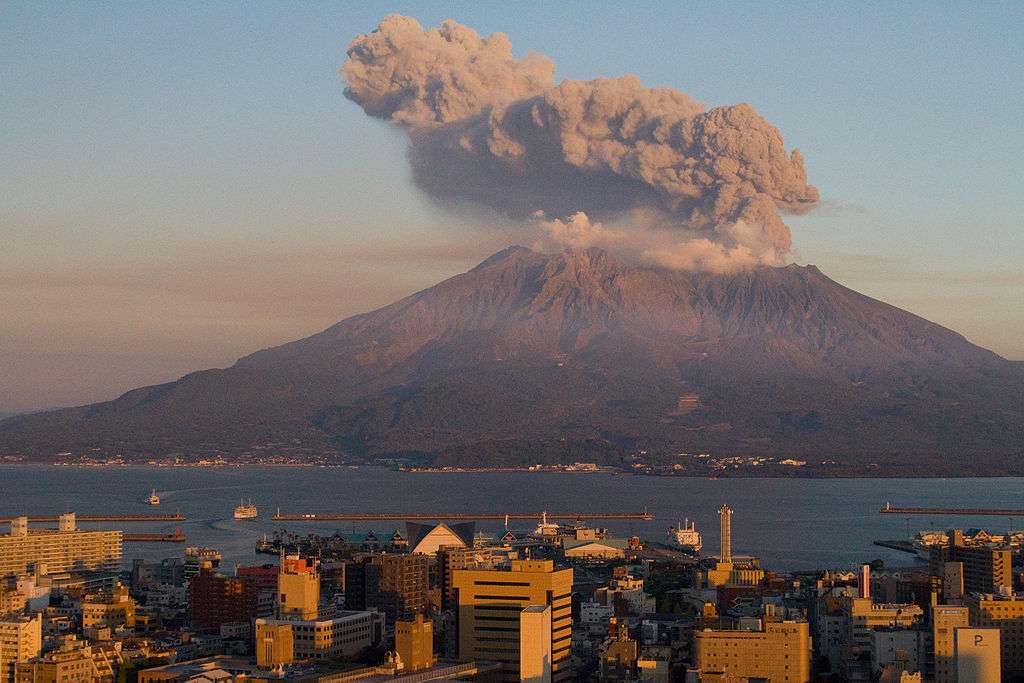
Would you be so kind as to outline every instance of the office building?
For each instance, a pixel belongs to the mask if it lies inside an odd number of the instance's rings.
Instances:
[[[702,677],[707,674],[720,676],[720,680],[745,679],[756,679],[774,683],[805,683],[811,680],[810,668],[811,644],[807,622],[766,622],[762,631],[705,630],[696,632],[694,638],[694,664]]]
[[[18,517],[11,521],[11,533],[0,536],[0,576],[14,575],[20,577],[35,573],[42,574],[96,571],[116,571],[120,570],[122,531],[88,531],[77,529],[74,512],[60,515],[58,529],[29,529],[28,517]]]
[[[965,602],[969,608],[971,627],[982,629],[998,629],[1000,633],[1001,667],[1003,675],[1010,677],[1024,677],[1024,601],[1024,597],[1007,594],[1002,595],[984,594],[973,594],[965,597]]]
[[[400,621],[395,624],[395,651],[401,662],[405,673],[414,672],[430,668],[435,664],[432,621],[425,620],[422,614],[417,614],[414,620]]]
[[[39,655],[42,647],[42,618],[37,614],[32,616],[20,615],[12,615],[0,616],[0,683],[12,683],[16,676],[16,665],[20,662],[25,662]]]
[[[407,620],[424,611],[428,605],[428,582],[429,560],[427,556],[418,554],[412,555],[377,554],[364,557],[355,562],[345,565],[345,608],[352,610],[380,609],[391,624],[399,620]]]
[[[1000,645],[1001,635],[999,629],[969,628],[957,628],[955,635],[955,656],[957,668],[957,680],[961,683],[997,683],[1002,680]]]
[[[520,632],[519,661],[520,680],[526,683],[551,683],[552,677],[551,607],[546,605],[532,605],[523,609],[520,616]]]
[[[552,560],[512,560],[510,570],[456,570],[451,577],[457,603],[458,657],[463,660],[493,660],[503,664],[503,681],[518,681],[520,677],[520,651],[521,613],[527,606],[546,605],[551,608],[551,658],[552,680],[557,682],[571,679],[570,646],[572,631],[571,602],[573,569],[555,569]]]
[[[965,628],[969,626],[969,609],[965,606],[935,605],[932,609],[932,635],[934,659],[933,666],[933,676],[936,683],[957,683],[957,672],[955,658],[955,631],[960,628]]]
[[[200,573],[189,581],[187,598],[189,616],[193,625],[201,629],[218,632],[223,625],[242,622],[247,623],[257,616],[258,594],[254,585],[245,579],[215,574],[212,568],[207,564],[201,568]]]
[[[111,657],[113,653],[101,648],[91,646],[86,642],[70,637],[63,640],[58,650],[48,652],[16,666],[16,683],[114,683],[114,662]]]
[[[452,576],[454,571],[466,569],[492,569],[496,566],[498,559],[493,549],[485,548],[450,548],[446,547],[439,549],[436,553],[437,580],[441,595],[441,607],[446,610],[454,608],[455,604]]]

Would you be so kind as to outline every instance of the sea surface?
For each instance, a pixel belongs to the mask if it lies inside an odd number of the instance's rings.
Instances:
[[[274,512],[425,512],[640,511],[646,508],[655,520],[598,522],[622,537],[634,533],[649,540],[666,540],[668,527],[684,517],[694,520],[703,535],[706,555],[718,549],[718,508],[726,503],[733,508],[733,554],[759,555],[767,568],[787,571],[823,568],[848,568],[879,557],[890,566],[914,565],[914,556],[872,545],[874,540],[908,538],[919,530],[980,527],[996,532],[1024,527],[1024,519],[993,517],[897,516],[878,512],[888,502],[899,506],[1024,508],[1024,479],[702,479],[603,473],[407,473],[372,467],[350,468],[289,467],[207,468],[19,466],[0,466],[0,515],[45,514],[74,511],[82,514],[180,512],[188,519],[179,523],[139,523],[119,525],[127,532],[171,532],[179,525],[187,537],[187,543],[125,543],[124,564],[136,557],[155,559],[183,554],[185,545],[210,546],[223,552],[223,568],[270,559],[253,551],[258,538],[282,528],[290,532],[326,534],[405,531],[402,522],[275,523],[270,518]],[[242,500],[252,500],[259,510],[258,520],[234,521],[233,508]],[[500,534],[504,522],[477,522],[478,530]],[[154,488],[163,502],[155,509],[144,502]],[[512,521],[512,530],[532,529],[534,522]],[[116,523],[80,525],[93,528],[119,528]]]

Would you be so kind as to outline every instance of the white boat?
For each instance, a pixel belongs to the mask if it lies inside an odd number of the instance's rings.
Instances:
[[[694,552],[699,552],[702,547],[702,540],[701,535],[696,529],[694,523],[687,518],[679,525],[670,527],[669,532],[669,538],[670,542],[679,547]]]
[[[234,519],[255,519],[257,516],[257,507],[250,501],[249,503],[241,502],[240,505],[236,506],[233,513]]]
[[[160,505],[160,499],[155,492],[154,488],[147,500],[148,504],[152,506]]]

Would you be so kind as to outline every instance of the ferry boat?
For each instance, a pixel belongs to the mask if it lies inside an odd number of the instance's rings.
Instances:
[[[681,524],[670,527],[669,532],[669,539],[672,544],[683,549],[698,553],[702,547],[702,541],[701,534],[695,529],[695,524],[686,518]]]
[[[156,506],[160,504],[160,499],[157,495],[154,488],[147,500],[148,504],[152,506]]]
[[[234,512],[233,515],[234,519],[255,519],[257,516],[257,509],[251,501],[248,503],[242,502],[234,508]]]

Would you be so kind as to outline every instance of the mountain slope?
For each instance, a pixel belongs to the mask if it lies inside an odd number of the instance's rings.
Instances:
[[[546,255],[515,246],[493,256],[470,271],[376,311],[349,318],[314,336],[244,357],[231,368],[193,373],[175,382],[132,391],[111,402],[0,421],[0,452],[42,455],[93,448],[132,455],[288,449],[299,452],[340,452],[356,456],[407,451],[432,452],[440,461],[482,465],[574,457],[613,460],[632,450],[828,455],[852,462],[930,461],[948,455],[1004,465],[1018,461],[1024,441],[1024,373],[1021,366],[969,343],[957,333],[838,285],[813,267],[762,268],[729,276],[659,270],[626,265],[596,248]]]

